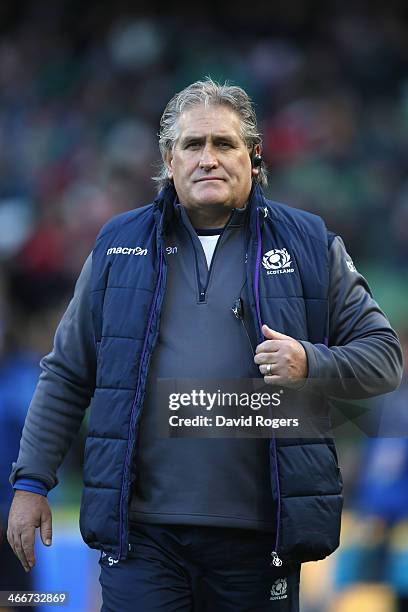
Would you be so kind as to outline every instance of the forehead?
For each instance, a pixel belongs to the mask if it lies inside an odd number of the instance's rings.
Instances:
[[[240,127],[241,127],[239,115],[231,107],[220,105],[211,105],[207,107],[200,105],[186,109],[180,116],[178,120],[178,138],[184,138],[190,135],[205,136],[213,134],[236,137],[241,138]]]

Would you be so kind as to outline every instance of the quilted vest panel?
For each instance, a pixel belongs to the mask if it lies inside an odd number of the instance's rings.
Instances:
[[[158,331],[158,317],[160,309],[160,299],[158,282],[160,261],[154,206],[150,205],[116,218],[105,227],[98,238],[93,253],[92,292],[92,310],[97,356],[96,390],[90,406],[89,429],[85,447],[84,468],[84,488],[81,504],[80,525],[83,538],[91,547],[101,548],[117,557],[124,556],[127,543],[127,502],[130,485],[130,470],[139,410],[143,403],[144,381],[146,377],[151,348]],[[161,274],[161,285],[165,274]]]
[[[329,271],[327,232],[322,219],[308,213],[266,201],[259,189],[256,194],[258,216],[252,215],[248,273],[248,282],[253,288],[253,316],[258,319],[258,342],[264,340],[259,328],[263,322],[273,329],[300,340],[327,344]],[[339,546],[340,523],[342,504],[342,481],[333,440],[322,434],[317,438],[306,439],[282,438],[271,440],[270,453],[271,484],[274,498],[278,500],[278,532],[275,548],[280,558],[304,561],[322,559]],[[327,402],[322,395],[294,393],[293,402],[302,405],[302,414],[309,414],[321,421],[325,433],[329,427],[329,414]],[[260,319],[257,314],[257,295]],[[290,412],[290,401],[286,404]]]

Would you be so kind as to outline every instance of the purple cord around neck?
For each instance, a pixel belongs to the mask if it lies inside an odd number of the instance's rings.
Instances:
[[[262,325],[260,309],[259,288],[259,279],[261,259],[261,251],[262,247],[261,238],[261,232],[259,218],[259,208],[257,211],[256,223],[257,237],[257,254],[256,258],[255,271],[254,288],[256,309],[257,317],[260,331],[262,329]]]

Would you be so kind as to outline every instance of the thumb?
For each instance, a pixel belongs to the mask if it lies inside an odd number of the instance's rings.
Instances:
[[[265,338],[275,340],[283,340],[288,338],[288,336],[279,332],[276,331],[270,328],[268,325],[264,324],[263,326],[262,324],[262,332]]]
[[[41,516],[41,520],[40,531],[41,539],[44,545],[51,546],[52,542],[52,517],[51,512],[48,508],[48,511],[44,511]]]

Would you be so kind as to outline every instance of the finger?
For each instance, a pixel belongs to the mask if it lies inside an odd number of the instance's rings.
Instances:
[[[275,352],[279,350],[280,346],[280,341],[276,340],[266,340],[258,345],[256,348],[256,353],[265,352]]]
[[[270,376],[279,374],[278,369],[278,364],[265,363],[267,364],[260,365],[259,368],[261,374],[265,376]]]
[[[265,384],[273,385],[275,386],[279,386],[291,389],[297,389],[301,388],[304,384],[304,379],[298,380],[292,380],[287,377],[280,374],[275,374],[264,376],[264,380]]]
[[[268,339],[282,340],[290,338],[290,336],[288,336],[270,328],[268,325],[264,324],[263,326],[262,324],[262,330],[261,330],[264,336]]]
[[[31,569],[35,564],[34,546],[35,540],[35,528],[33,527],[28,528],[22,533],[21,538],[22,547],[27,561]]]
[[[42,541],[45,546],[51,546],[52,542],[52,517],[51,513],[48,508],[47,511],[43,511],[41,518],[40,532]]]
[[[30,568],[23,549],[20,536],[15,534],[13,534],[14,544],[14,551],[23,567],[26,572],[30,572]]]
[[[8,526],[6,535],[8,543],[9,543],[10,547],[14,550],[13,548],[14,544],[13,542],[12,533],[9,526]]]
[[[276,374],[272,374],[274,375],[266,375],[264,376],[264,380],[265,384],[269,385],[273,385],[277,386],[278,385],[282,386],[286,379],[280,375]]]
[[[8,527],[7,534],[7,539],[10,546],[14,554],[16,555],[15,547],[14,543],[13,534],[10,528],[11,527]]]
[[[276,354],[272,353],[267,353],[263,352],[265,353],[260,353],[255,355],[254,358],[254,362],[258,365],[267,364],[271,363],[272,364],[277,364],[278,362],[278,357]]]

